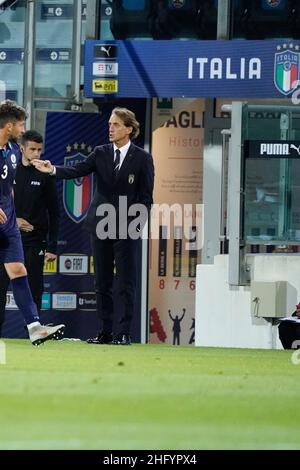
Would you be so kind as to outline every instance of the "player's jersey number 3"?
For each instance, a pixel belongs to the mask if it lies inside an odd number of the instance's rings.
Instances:
[[[7,178],[8,174],[8,165],[4,165],[3,168],[3,174],[2,172],[1,177],[3,180]]]

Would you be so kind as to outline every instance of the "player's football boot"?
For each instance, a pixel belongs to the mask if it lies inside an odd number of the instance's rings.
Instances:
[[[30,341],[31,341],[33,345],[37,346],[42,343],[49,340],[54,339],[61,339],[63,336],[65,328],[65,325],[63,324],[52,326],[48,326],[37,324],[33,326],[29,325],[28,329]]]

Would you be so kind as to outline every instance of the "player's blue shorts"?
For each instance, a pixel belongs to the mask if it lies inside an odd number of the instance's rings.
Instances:
[[[20,262],[24,264],[24,256],[23,247],[20,232],[17,225],[8,231],[3,230],[2,232],[0,227],[0,263],[5,263]]]

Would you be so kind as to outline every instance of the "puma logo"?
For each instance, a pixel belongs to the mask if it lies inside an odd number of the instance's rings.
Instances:
[[[298,147],[297,147],[293,144],[290,145],[291,149],[295,149],[298,153],[299,157],[300,155],[300,146]]]
[[[101,46],[101,51],[105,52],[107,55],[107,57],[110,57],[110,52],[111,46],[110,46],[107,48],[106,48],[103,46]]]

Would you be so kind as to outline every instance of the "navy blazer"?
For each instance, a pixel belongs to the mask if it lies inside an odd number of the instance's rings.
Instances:
[[[118,215],[119,207],[119,196],[127,196],[127,202],[128,208],[133,204],[139,203],[145,205],[149,213],[149,211],[153,202],[154,170],[153,160],[151,155],[143,149],[131,143],[125,158],[116,178],[114,180],[113,169],[114,153],[113,144],[107,144],[96,147],[84,162],[77,163],[73,166],[56,166],[56,176],[60,179],[72,179],[85,176],[91,173],[95,173],[96,179],[96,188],[93,200],[85,222],[85,226],[88,231],[95,233],[97,223],[101,218],[96,215],[97,207],[102,204],[112,204]]]

